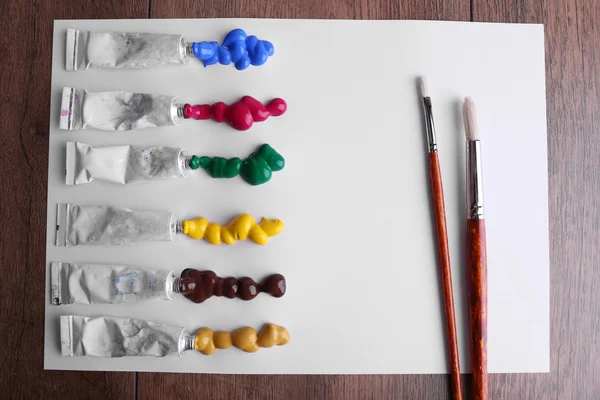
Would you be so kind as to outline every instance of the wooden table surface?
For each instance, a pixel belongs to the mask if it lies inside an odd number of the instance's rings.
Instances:
[[[0,354],[0,398],[55,399],[354,399],[446,399],[449,393],[448,376],[224,376],[144,373],[62,372],[43,370],[44,305],[46,300],[45,269],[46,206],[52,34],[53,19],[257,17],[284,18],[379,19],[432,19],[545,24],[548,118],[551,275],[551,364],[549,374],[499,374],[490,376],[490,397],[494,399],[600,399],[600,163],[600,0],[372,0],[285,1],[267,0],[153,0],[19,1],[1,0],[0,5],[0,146],[1,150],[0,165],[0,253],[2,277],[0,281],[0,336],[5,344]],[[527,219],[527,208],[536,206],[524,200],[522,218]]]

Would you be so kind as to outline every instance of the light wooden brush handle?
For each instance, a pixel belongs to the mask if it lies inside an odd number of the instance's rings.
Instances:
[[[487,269],[485,224],[483,219],[467,219],[467,232],[467,263],[469,280],[470,332],[473,390],[473,399],[478,400],[484,400],[488,398],[487,348]]]

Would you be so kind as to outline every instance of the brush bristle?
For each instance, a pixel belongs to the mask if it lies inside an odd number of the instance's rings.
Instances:
[[[426,83],[424,78],[423,77],[419,77],[418,81],[422,97],[429,97]]]
[[[478,128],[477,123],[475,102],[470,97],[466,97],[463,106],[463,113],[465,132],[466,140],[470,141],[479,140]]]

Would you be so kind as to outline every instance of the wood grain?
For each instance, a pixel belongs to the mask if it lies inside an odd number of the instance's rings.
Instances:
[[[452,281],[452,273],[450,256],[448,242],[448,237],[444,196],[442,177],[438,151],[428,153],[429,163],[429,170],[433,210],[433,217],[435,221],[436,234],[437,238],[438,260],[440,267],[440,279],[441,283],[445,318],[446,339],[448,348],[448,359],[450,366],[452,399],[457,400],[462,400],[462,391],[460,377],[460,365],[458,343],[455,318],[454,295]]]
[[[36,1],[0,1],[0,133],[1,165],[0,184],[0,257],[3,276],[0,285],[4,300],[0,306],[0,330],[6,346],[0,354],[0,388],[4,398],[49,399],[112,398],[171,399],[447,399],[450,381],[444,376],[253,376],[139,374],[136,394],[132,373],[43,372],[43,360],[46,193],[52,20],[63,18],[152,18],[257,17],[287,18],[436,19],[544,23],[546,35],[550,204],[551,276],[551,374],[490,374],[490,399],[600,399],[600,268],[600,233],[597,223],[600,219],[600,55],[600,5],[598,0],[412,0],[400,1],[336,0],[324,1],[172,0]]]
[[[440,2],[435,0],[409,1],[359,0],[353,1],[340,0],[324,1],[310,0],[304,1],[300,0],[280,1],[259,0],[255,1],[233,0],[226,1],[214,0],[197,1],[193,0],[152,0],[150,14],[151,18],[284,18],[307,19],[413,19],[456,20],[468,21],[470,17],[470,2],[466,0],[456,0],[445,2]]]
[[[478,220],[468,219],[467,224],[467,257],[469,306],[470,338],[472,377],[472,392],[474,400],[488,400],[487,350],[487,266],[486,243],[485,224],[484,220]]]

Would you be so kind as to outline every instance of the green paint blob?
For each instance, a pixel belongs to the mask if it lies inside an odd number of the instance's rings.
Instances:
[[[200,166],[200,159],[198,156],[194,155],[193,155],[190,160],[189,165],[192,170],[195,170],[199,168]]]
[[[228,159],[221,157],[208,157],[200,157],[199,162],[200,166],[204,169],[210,173],[213,178],[232,178],[236,176],[240,173],[240,168],[243,161],[239,158],[234,158]]]
[[[191,169],[197,169],[201,167],[207,171],[214,178],[232,178],[239,175],[248,183],[254,186],[264,184],[270,180],[273,171],[279,171],[284,168],[285,164],[284,158],[268,144],[263,144],[258,150],[250,155],[243,162],[239,157],[228,159],[221,157],[209,157],[207,156],[199,157],[195,155],[191,157],[189,164]]]
[[[283,169],[285,165],[285,160],[281,155],[268,144],[263,144],[257,151],[246,158],[242,164],[240,174],[245,181],[252,185],[260,185],[268,182],[271,178],[273,171],[279,171]]]

